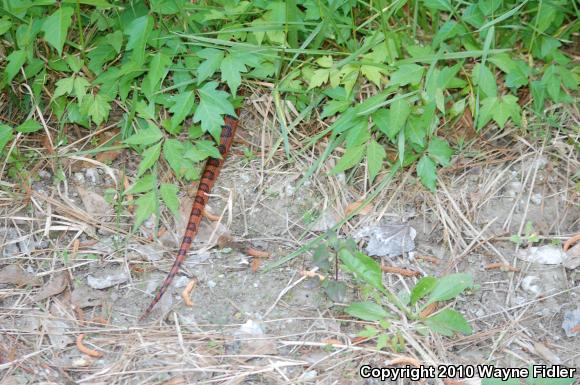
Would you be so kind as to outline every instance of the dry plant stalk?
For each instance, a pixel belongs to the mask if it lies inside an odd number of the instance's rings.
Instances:
[[[416,367],[420,367],[421,366],[421,362],[416,359],[412,357],[398,357],[391,360],[388,365],[390,366],[399,365],[411,365]]]
[[[319,278],[320,281],[324,281],[326,278],[325,276],[315,271],[301,270],[300,273],[300,275],[305,277],[312,278]]]
[[[568,251],[569,248],[577,242],[580,241],[580,233],[579,233],[567,240],[564,244],[563,249],[565,252]]]
[[[517,272],[521,270],[508,264],[497,262],[499,263],[492,263],[485,266],[485,270],[499,269],[503,271],[506,271]]]
[[[214,214],[204,208],[203,212],[202,213],[204,217],[213,222],[219,221],[220,217],[220,216]]]
[[[420,313],[420,317],[423,319],[426,318],[432,314],[436,311],[438,307],[438,303],[436,302],[434,302],[430,304]]]
[[[186,306],[189,307],[193,307],[193,303],[190,297],[190,295],[192,291],[197,285],[197,280],[194,278],[189,281],[184,290],[183,290],[181,295],[183,299]]]
[[[433,256],[423,255],[419,255],[414,258],[419,259],[427,261],[437,265],[441,263],[441,260]]]
[[[76,339],[76,345],[79,351],[83,353],[92,357],[99,358],[103,356],[103,353],[100,352],[89,348],[83,344],[84,334],[79,334]]]
[[[382,265],[381,268],[383,272],[397,274],[408,277],[420,276],[422,274],[419,272],[415,271],[408,269],[407,269],[391,266]]]
[[[345,216],[349,216],[352,212],[358,209],[363,204],[364,200],[358,200],[348,205],[345,210]],[[357,214],[358,215],[367,215],[371,213],[373,209],[373,207],[369,202],[369,204],[362,208]]]

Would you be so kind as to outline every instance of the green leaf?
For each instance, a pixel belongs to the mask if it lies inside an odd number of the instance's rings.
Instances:
[[[65,60],[65,61],[71,70],[75,73],[76,73],[80,72],[84,64],[84,62],[80,57],[73,55],[66,55]]]
[[[61,7],[50,16],[46,18],[41,28],[44,33],[44,39],[57,50],[59,56],[62,56],[62,50],[67,36],[68,30],[72,21],[72,16],[74,11],[72,7]]]
[[[518,88],[528,84],[528,77],[531,71],[530,67],[522,60],[513,60],[508,54],[501,54],[490,58],[489,61],[493,63],[506,73],[507,75],[505,79],[506,86],[512,88]]]
[[[234,51],[224,57],[220,64],[220,68],[222,80],[226,81],[232,95],[236,95],[237,90],[241,83],[241,77],[240,73],[244,73],[248,71],[242,55],[238,54]]]
[[[319,87],[328,82],[331,71],[331,70],[323,68],[315,70],[313,74],[309,80],[309,85],[308,90]]]
[[[104,0],[63,0],[62,2],[65,4],[71,4],[76,5],[77,3],[82,4],[94,6],[98,8],[109,8],[113,6],[108,2]]]
[[[154,191],[151,191],[138,198],[135,202],[137,208],[135,212],[135,222],[133,227],[133,231],[136,231],[142,223],[146,220],[153,214],[157,212],[157,199]]]
[[[367,159],[369,178],[371,184],[374,180],[383,166],[383,162],[386,157],[386,152],[384,148],[379,143],[372,139],[367,146]]]
[[[437,281],[437,278],[429,276],[427,276],[420,279],[411,291],[410,300],[411,304],[415,304],[418,300],[422,298],[433,290]]]
[[[380,350],[388,346],[389,339],[389,335],[387,334],[380,334],[377,339],[377,343],[376,348],[378,350]]]
[[[117,53],[117,54],[121,52],[121,48],[123,43],[123,32],[119,30],[115,30],[114,32],[110,33],[105,36],[105,40],[114,48]]]
[[[419,161],[417,165],[417,174],[424,186],[434,192],[435,191],[437,176],[435,164],[428,155],[423,155]]]
[[[465,335],[472,335],[472,328],[461,314],[455,310],[451,309],[445,309],[431,316],[424,321],[427,326],[432,330],[440,334],[447,336],[452,336],[456,331]]]
[[[145,119],[150,120],[155,120],[155,106],[156,106],[154,102],[147,103],[145,100],[139,100],[135,105],[135,111],[137,115]]]
[[[487,16],[491,14],[497,10],[501,5],[503,0],[479,0],[478,5],[479,9],[481,10],[483,14]]]
[[[512,88],[517,88],[528,85],[528,77],[531,71],[530,67],[524,62],[520,60],[515,62],[515,66],[513,70],[506,76],[505,81],[506,86]]]
[[[125,27],[124,34],[128,36],[128,41],[126,46],[126,50],[130,51],[134,49],[140,49],[144,48],[146,40],[150,31],[152,27],[152,18],[146,15],[135,19]]]
[[[175,173],[177,177],[182,177],[186,172],[190,166],[184,159],[184,146],[179,140],[175,139],[169,139],[164,142],[163,147],[163,154],[165,159],[169,164],[172,169]]]
[[[340,112],[344,112],[348,108],[349,108],[352,103],[350,100],[331,100],[325,104],[321,116],[322,119],[332,116]]]
[[[137,132],[125,140],[124,143],[131,145],[145,145],[145,146],[153,144],[159,141],[163,137],[162,133],[156,125],[150,124],[147,129],[142,129]]]
[[[74,85],[75,79],[74,75],[73,77],[64,78],[57,81],[56,84],[56,88],[53,95],[53,98],[57,98],[63,95],[70,95],[72,92]]]
[[[382,86],[381,85],[382,73],[381,69],[377,66],[367,65],[362,65],[361,68],[361,72],[367,79],[373,83],[378,87]]]
[[[141,193],[153,190],[156,186],[157,181],[155,176],[152,174],[147,174],[138,179],[134,184],[124,191],[124,195]]]
[[[349,305],[345,310],[346,313],[354,317],[361,319],[365,321],[377,321],[381,320],[390,316],[390,314],[386,311],[379,305],[375,303],[371,302],[356,302]]]
[[[137,176],[139,177],[144,174],[145,171],[152,167],[159,158],[161,151],[161,143],[158,143],[148,148],[143,152],[141,161],[139,165],[138,170]]]
[[[519,125],[521,122],[521,110],[518,102],[518,98],[513,95],[505,95],[501,98],[489,97],[483,100],[478,121],[478,129],[482,128],[492,117],[496,121],[499,127],[503,129],[508,119],[511,118],[514,123]]]
[[[154,55],[149,64],[149,70],[147,74],[143,79],[142,88],[144,95],[150,100],[152,99],[157,87],[162,81],[168,73],[168,68],[172,61],[171,57],[161,52]]]
[[[109,103],[109,99],[106,95],[98,94],[93,96],[91,95],[87,96],[84,100],[88,100],[88,107],[87,112],[90,117],[94,123],[98,126],[103,122],[107,120],[111,108]]]
[[[76,76],[74,79],[73,84],[73,92],[74,96],[76,96],[79,103],[81,103],[83,99],[86,94],[86,91],[90,84],[85,78],[80,76]],[[108,112],[107,110],[106,116],[108,116]]]
[[[411,143],[418,146],[422,149],[425,145],[425,138],[429,129],[429,125],[426,120],[427,116],[423,115],[420,117],[415,115],[411,115],[405,128],[405,132],[404,133],[407,140]]]
[[[38,131],[42,129],[42,128],[41,124],[34,120],[27,120],[15,129],[17,131],[23,133],[30,133]]]
[[[403,129],[411,111],[410,103],[404,98],[400,98],[392,102],[390,109],[389,120],[389,126],[388,130],[387,135],[391,140],[394,140],[395,136]]]
[[[461,115],[464,113],[466,105],[466,99],[462,99],[454,103],[449,111],[451,118],[456,117]]]
[[[418,84],[421,80],[424,72],[424,68],[416,64],[407,64],[399,66],[399,69],[390,76],[390,83],[387,85],[392,86],[396,85],[403,86],[409,84]]]
[[[331,279],[327,279],[321,285],[325,293],[332,301],[337,302],[344,302],[346,297],[347,286],[346,286],[345,282],[337,281]]]
[[[170,209],[174,216],[179,216],[179,200],[177,196],[179,189],[177,185],[171,184],[161,184],[159,191],[162,199],[168,208]]]
[[[520,379],[518,378],[514,378],[508,379],[505,381],[501,378],[483,378],[481,384],[484,385],[520,385],[521,383]]]
[[[379,130],[390,138],[390,110],[383,108],[374,112],[371,116],[374,123],[379,129]]]
[[[497,96],[497,88],[496,79],[492,73],[487,66],[477,63],[474,67],[472,73],[472,78],[474,82],[479,88],[485,97],[493,97]]]
[[[12,80],[18,73],[26,61],[26,51],[22,50],[17,50],[8,55],[6,59],[8,64],[6,66],[4,70],[4,74],[2,78],[2,82],[0,84],[0,88],[2,88],[4,84],[11,82]]]
[[[428,150],[430,157],[438,163],[443,166],[449,166],[451,157],[453,154],[453,150],[449,146],[446,140],[442,139],[438,137],[433,137],[429,143]]]
[[[360,252],[356,251],[353,253],[345,248],[339,249],[339,257],[341,261],[346,267],[350,271],[359,279],[364,281],[370,284],[374,287],[380,290],[384,289],[382,282],[382,273],[379,264],[372,258]]]
[[[537,114],[541,114],[544,108],[546,93],[546,89],[544,83],[541,81],[531,81],[530,88],[532,93],[533,101],[533,109]]]
[[[492,118],[496,108],[499,102],[497,97],[486,97],[482,102],[481,108],[479,112],[479,115],[477,124],[478,130],[485,126]]]
[[[454,298],[466,289],[473,287],[473,280],[471,274],[459,273],[443,276],[437,282],[430,296],[427,304],[440,301],[445,301]]]
[[[365,325],[365,329],[361,331],[357,334],[357,336],[365,338],[372,338],[376,336],[379,332],[379,330],[371,326],[367,325]]]
[[[11,29],[12,23],[9,18],[4,17],[0,19],[0,36],[1,36]]]
[[[130,23],[127,26],[124,30],[124,34],[129,36],[126,47],[126,51],[132,51],[131,59],[133,63],[139,66],[143,65],[145,58],[145,49],[147,41],[153,29],[154,21],[152,16],[146,15],[135,19]]]
[[[188,91],[186,92],[177,94],[173,99],[174,103],[168,111],[173,114],[170,122],[169,132],[175,134],[179,132],[180,124],[184,121],[187,116],[191,115],[195,102],[195,95],[193,91]]]
[[[0,124],[0,151],[4,150],[3,149],[10,140],[12,140],[13,136],[13,129],[9,126],[4,124]]]
[[[347,148],[344,154],[341,158],[337,163],[334,168],[330,170],[330,174],[336,174],[344,171],[351,168],[360,163],[360,162],[364,155],[365,151],[365,146],[363,145]]]
[[[536,17],[533,22],[539,32],[542,33],[550,27],[550,26],[555,20],[559,11],[554,7],[549,5],[549,3],[543,3],[541,7],[541,11],[536,12]]]
[[[406,139],[404,133],[404,131],[400,131],[398,135],[397,147],[398,149],[398,155],[399,163],[403,166],[404,166],[405,160],[405,145]]]
[[[530,369],[530,375],[526,381],[526,385],[571,385],[576,382],[576,378],[572,377],[573,378],[532,378],[533,373]]]
[[[198,140],[195,146],[199,153],[203,155],[204,157],[205,158],[210,157],[218,159],[221,159],[222,157],[214,142],[213,141],[203,140]]]
[[[221,127],[223,124],[223,115],[226,114],[232,116],[236,116],[233,106],[228,99],[228,92],[217,90],[218,82],[208,82],[201,88],[198,91],[200,98],[200,103],[195,112],[193,120],[195,122],[201,122],[201,126],[204,132],[208,132],[217,140],[221,131]]]
[[[164,15],[169,15],[178,13],[180,11],[180,7],[175,0],[150,0],[151,7],[151,11]]]
[[[424,5],[428,8],[444,11],[451,12],[453,9],[449,1],[450,0],[424,0]]]
[[[197,69],[197,83],[199,84],[214,74],[220,66],[221,62],[224,57],[223,51],[212,48],[207,48],[197,52],[198,56],[206,60],[201,63]]]

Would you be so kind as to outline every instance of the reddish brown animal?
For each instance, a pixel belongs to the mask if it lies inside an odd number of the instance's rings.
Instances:
[[[207,195],[211,190],[220,172],[222,166],[232,144],[238,121],[234,117],[225,116],[218,148],[222,159],[212,158],[208,159],[198,186],[198,188],[191,211],[187,227],[174,263],[169,273],[158,290],[156,295],[141,317],[140,321],[147,317],[158,302],[167,290],[181,266],[191,245],[193,239],[197,233],[202,217],[203,211],[208,199]]]

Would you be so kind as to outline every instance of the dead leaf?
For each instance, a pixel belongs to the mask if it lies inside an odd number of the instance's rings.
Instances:
[[[0,283],[5,284],[13,284],[17,286],[26,286],[24,285],[41,286],[42,284],[42,280],[27,272],[19,266],[14,264],[6,266],[0,270]]]
[[[127,281],[129,278],[128,274],[123,270],[115,270],[109,269],[109,271],[104,271],[102,270],[89,275],[87,278],[87,283],[91,288],[96,289],[105,289]]]
[[[352,212],[358,209],[359,209],[364,202],[364,200],[358,200],[358,201],[351,203],[346,207],[345,212],[345,216],[349,216]],[[369,203],[360,210],[356,215],[367,215],[371,213],[373,209],[373,206]]]
[[[105,294],[99,291],[84,285],[78,285],[73,291],[71,297],[71,303],[80,309],[85,307],[96,306],[105,298]]]
[[[74,340],[71,336],[66,333],[70,331],[71,324],[62,320],[46,318],[42,320],[43,327],[45,331],[49,338],[51,345],[55,348],[59,350],[63,349],[67,346],[71,344]]]
[[[320,216],[316,219],[312,225],[311,230],[315,232],[320,232],[327,231],[338,223],[340,219],[340,217],[333,208],[328,208],[322,212]]]
[[[121,150],[108,150],[110,151],[105,151],[100,153],[96,155],[96,160],[102,163],[109,164],[116,160],[122,152]]]
[[[537,354],[545,360],[548,361],[554,365],[560,365],[562,362],[561,358],[554,353],[554,352],[545,345],[539,342],[535,342],[534,345],[534,349],[536,353]]]
[[[66,276],[63,272],[58,273],[50,280],[40,289],[38,294],[33,297],[33,301],[38,302],[58,294],[62,292],[67,286],[67,281]]]
[[[104,197],[94,192],[86,190],[86,189],[79,185],[78,184],[77,189],[80,197],[86,209],[89,214],[97,216],[107,216],[112,214],[112,209],[108,202],[104,198]]]

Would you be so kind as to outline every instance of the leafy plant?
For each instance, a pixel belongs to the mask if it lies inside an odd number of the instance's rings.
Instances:
[[[525,233],[523,237],[517,234],[510,236],[510,241],[514,243],[519,245],[524,244],[533,244],[539,242],[538,232],[534,230],[532,221],[527,221],[525,225],[524,231]]]
[[[508,124],[521,125],[527,112],[522,95],[530,95],[532,112],[542,117],[546,103],[573,103],[572,93],[578,90],[579,72],[566,48],[577,28],[575,8],[566,0],[537,1],[515,0],[456,2],[427,0],[386,2],[328,1],[245,1],[133,0],[128,7],[126,2],[101,0],[28,1],[2,0],[0,19],[0,39],[6,48],[0,87],[10,101],[10,112],[0,126],[0,152],[13,140],[40,129],[40,124],[28,123],[30,112],[47,111],[60,129],[54,151],[67,142],[62,127],[73,124],[91,130],[105,127],[114,115],[118,139],[142,157],[135,185],[155,185],[138,193],[138,223],[159,210],[160,201],[174,211],[173,187],[162,187],[155,164],[165,161],[177,178],[187,181],[197,178],[200,162],[215,153],[214,143],[201,138],[206,133],[217,141],[224,114],[235,115],[238,90],[245,84],[270,84],[285,150],[289,155],[288,132],[318,109],[329,124],[322,132],[314,132],[302,150],[314,146],[321,137],[329,136],[328,146],[305,176],[310,175],[339,148],[341,156],[331,173],[356,172],[363,161],[367,178],[373,183],[383,168],[397,164],[407,167],[415,164],[418,177],[428,189],[436,189],[437,169],[449,165],[455,152],[444,132],[463,117],[479,130],[493,122],[501,130]],[[300,114],[295,122],[287,122],[283,106],[292,104]]]

